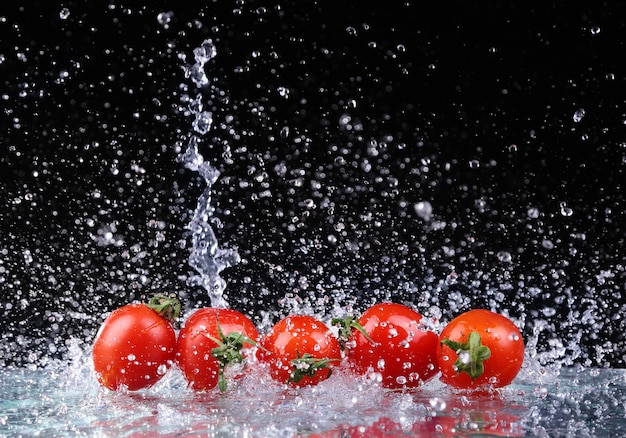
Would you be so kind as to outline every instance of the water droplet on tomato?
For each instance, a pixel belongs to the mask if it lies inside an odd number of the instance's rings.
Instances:
[[[468,351],[461,351],[458,356],[462,364],[469,364],[471,361],[471,357]]]
[[[409,381],[414,382],[418,381],[420,380],[420,376],[419,373],[417,373],[413,372],[409,374]]]

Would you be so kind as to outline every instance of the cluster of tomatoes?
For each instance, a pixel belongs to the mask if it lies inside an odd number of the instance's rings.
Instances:
[[[177,336],[172,324],[180,312],[180,303],[175,297],[157,296],[145,304],[129,304],[114,311],[105,321],[99,331],[93,347],[94,368],[100,383],[113,391],[122,387],[133,390],[150,387],[165,375],[172,364],[178,365],[192,390],[205,391],[217,387],[224,392],[230,377],[242,374],[253,353],[258,362],[265,365],[274,380],[296,387],[314,385],[328,378],[336,367],[346,367],[357,376],[377,381],[386,388],[410,388],[419,386],[439,374],[443,382],[457,388],[493,388],[508,385],[520,371],[524,355],[524,343],[520,332],[513,322],[504,316],[487,310],[477,309],[461,314],[448,323],[439,335],[425,324],[421,315],[409,307],[395,303],[379,303],[369,308],[358,318],[333,319],[332,324],[339,327],[334,331],[317,318],[306,315],[291,315],[279,321],[261,337],[252,321],[242,313],[226,308],[203,308],[196,311],[185,321]]]

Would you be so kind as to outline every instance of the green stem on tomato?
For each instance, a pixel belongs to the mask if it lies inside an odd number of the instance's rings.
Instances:
[[[181,301],[173,294],[168,295],[162,294],[154,294],[145,305],[155,311],[160,315],[172,323],[176,321],[180,315],[181,309]]]
[[[344,350],[353,330],[354,329],[358,330],[372,345],[376,345],[376,342],[372,340],[364,328],[353,315],[345,318],[333,318],[330,323],[339,327],[338,340],[340,344],[342,350]]]
[[[441,344],[446,345],[457,353],[458,357],[453,366],[458,373],[464,372],[470,376],[472,380],[476,379],[482,375],[484,371],[484,361],[491,356],[491,352],[488,346],[482,345],[481,335],[477,332],[473,331],[469,335],[466,343],[462,343],[446,339],[442,340]]]
[[[219,339],[212,336],[205,335],[218,345],[211,350],[211,355],[219,362],[218,379],[218,386],[221,392],[227,391],[227,381],[224,375],[224,371],[227,365],[238,363],[243,363],[245,359],[241,353],[244,343],[247,343],[258,347],[258,344],[253,340],[239,332],[232,332],[225,335],[222,331],[218,319],[217,322],[217,330],[219,335]]]
[[[306,353],[302,356],[298,350],[296,359],[291,360],[291,365],[293,366],[293,370],[291,376],[287,381],[293,383],[298,383],[305,377],[313,377],[318,370],[323,369],[329,369],[328,378],[333,373],[329,366],[329,363],[340,359],[324,358],[316,358],[311,355],[312,354]]]

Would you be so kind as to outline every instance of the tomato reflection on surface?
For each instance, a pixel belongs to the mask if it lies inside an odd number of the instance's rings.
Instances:
[[[331,430],[302,436],[320,438],[364,438],[375,437],[386,438],[416,436],[426,436],[447,437],[480,435],[514,437],[524,436],[524,431],[521,423],[526,407],[507,401],[499,392],[451,392],[440,398],[436,397],[426,400],[415,401],[428,403],[427,410],[429,414],[421,420],[404,424],[400,420],[387,417],[381,417],[371,424],[363,425],[352,425],[340,426]]]

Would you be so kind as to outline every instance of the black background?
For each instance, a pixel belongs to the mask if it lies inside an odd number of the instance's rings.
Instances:
[[[89,345],[105,311],[160,290],[178,293],[188,309],[208,304],[205,291],[188,283],[190,238],[185,230],[205,182],[175,160],[190,138],[191,120],[180,98],[198,93],[182,68],[193,62],[192,50],[211,37],[219,53],[206,67],[212,85],[203,91],[204,108],[213,111],[215,126],[203,140],[201,153],[223,172],[214,189],[214,227],[222,248],[237,248],[243,262],[224,272],[230,305],[250,314],[261,325],[299,306],[329,313],[334,303],[359,311],[375,300],[389,299],[411,303],[426,314],[446,320],[463,310],[482,305],[512,315],[542,361],[624,367],[624,217],[623,170],[626,162],[625,37],[624,6],[607,3],[544,2],[537,6],[498,2],[456,3],[387,2],[366,7],[358,2],[214,2],[195,8],[172,2],[140,7],[118,2],[33,2],[23,6],[2,6],[0,25],[0,179],[0,273],[2,342],[0,361],[15,365],[40,364],[65,354],[68,339],[80,338]],[[432,204],[432,218],[425,220],[413,211],[420,200]],[[171,11],[171,20],[157,17]]]

